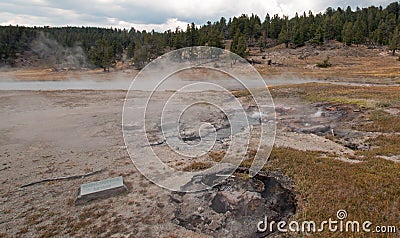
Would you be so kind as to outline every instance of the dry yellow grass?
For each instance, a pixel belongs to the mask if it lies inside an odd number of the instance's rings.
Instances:
[[[330,218],[336,218],[336,212],[341,209],[346,210],[349,215],[348,220],[365,221],[370,221],[375,225],[383,225],[400,227],[400,187],[400,164],[382,159],[378,156],[390,156],[400,154],[400,136],[396,134],[386,134],[365,141],[373,147],[368,151],[359,151],[351,158],[363,161],[363,163],[350,164],[334,159],[334,155],[324,155],[318,152],[307,152],[284,148],[274,148],[268,164],[264,169],[269,170],[279,170],[294,179],[296,190],[299,194],[298,198],[300,209],[293,220],[301,221],[312,220],[317,222],[326,220]],[[390,114],[384,111],[389,108],[400,108],[400,87],[395,86],[385,87],[371,86],[371,87],[324,84],[316,84],[312,83],[293,86],[272,87],[271,91],[274,96],[284,96],[285,93],[302,98],[311,102],[326,102],[338,105],[349,104],[364,108],[361,112],[365,121],[354,123],[353,129],[367,131],[385,132],[387,133],[400,132],[400,116]],[[316,237],[371,237],[371,234],[333,233],[326,232],[312,235]],[[351,109],[348,113],[353,113]]]
[[[226,151],[211,151],[208,153],[208,157],[209,155],[211,159],[216,162],[221,162],[223,159],[226,153]]]
[[[325,158],[316,152],[306,152],[283,148],[275,148],[272,153],[269,164],[265,169],[268,170],[280,170],[294,179],[296,191],[299,193],[298,199],[300,207],[299,211],[293,220],[302,221],[312,220],[318,223],[330,218],[335,219],[337,210],[343,209],[347,211],[349,215],[348,220],[366,221],[370,221],[375,225],[388,225],[400,227],[400,191],[399,187],[400,169],[400,165],[370,156],[364,159],[365,163],[355,164],[350,164],[329,158]],[[317,237],[350,237],[355,235],[358,237],[370,237],[370,234],[335,233],[325,232],[314,235]]]
[[[358,126],[354,129],[359,129],[364,131],[375,132],[382,132],[391,133],[400,132],[400,117],[398,116],[392,115],[388,113],[381,110],[375,110],[368,113],[368,117],[370,121],[362,124]]]
[[[355,104],[361,107],[369,107],[373,108],[378,107],[400,107],[400,86],[355,86],[318,83],[306,83],[306,84],[282,86],[273,87],[271,90],[272,95],[275,96],[281,95],[283,90],[290,89],[290,94],[293,96],[299,96],[311,102],[325,102],[349,104]]]
[[[183,171],[189,172],[193,172],[205,170],[212,167],[212,164],[208,162],[195,162],[183,168]]]
[[[279,66],[268,66],[265,64],[255,66],[263,77],[270,78],[275,78],[284,75],[290,77],[302,78],[323,79],[327,78],[334,79],[346,78],[349,79],[358,79],[362,80],[366,78],[371,79],[378,79],[387,78],[391,79],[395,82],[399,82],[400,72],[400,64],[397,56],[391,56],[384,48],[378,49],[369,49],[365,46],[359,46],[343,47],[343,43],[334,42],[331,44],[336,46],[332,48],[323,46],[319,48],[313,49],[314,54],[311,54],[304,59],[302,58],[303,54],[302,52],[306,47],[295,49],[286,49],[281,46],[276,48],[268,49],[265,53],[261,53],[254,49],[252,53],[256,55],[267,55],[266,60],[271,59],[281,65]],[[326,57],[330,58],[329,62],[332,63],[332,67],[326,68],[319,68],[314,66],[323,61]],[[264,61],[259,57],[258,61]]]
[[[373,156],[391,156],[400,155],[400,135],[394,134],[390,134],[392,135],[381,135],[375,138],[372,138],[366,141],[367,143],[372,144],[370,145],[374,147],[371,150],[358,152],[362,155]]]
[[[44,68],[17,68],[17,69],[6,71],[2,71],[0,74],[0,80],[8,80],[12,79],[24,81],[34,81],[38,80],[43,81],[59,81],[71,79],[88,79],[103,80],[107,80],[124,77],[131,80],[134,78],[139,71],[135,70],[131,70],[126,73],[120,70],[115,70],[111,72],[105,72],[101,69],[85,70],[87,69],[81,70],[59,71],[53,71],[52,69]]]

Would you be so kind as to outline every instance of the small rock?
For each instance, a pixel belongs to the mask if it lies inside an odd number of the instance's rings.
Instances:
[[[198,207],[198,209],[197,209],[199,213],[201,213],[205,210],[204,209],[203,207]]]
[[[296,129],[295,131],[307,134],[315,134],[320,135],[329,132],[331,128],[330,127],[329,125],[315,125],[317,126],[312,126],[301,128]]]
[[[181,198],[177,196],[179,195],[176,194],[172,194],[171,196],[170,194],[170,200],[175,203],[182,203],[183,202]]]
[[[212,220],[210,224],[208,225],[208,229],[212,231],[215,231],[221,228],[221,222],[217,220]]]
[[[211,207],[215,212],[220,213],[225,213],[231,208],[228,199],[221,193],[217,193],[213,199],[211,203]]]

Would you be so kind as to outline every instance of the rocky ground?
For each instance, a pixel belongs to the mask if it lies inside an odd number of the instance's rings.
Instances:
[[[298,165],[300,175],[293,172],[298,167],[284,164],[298,154],[313,162],[309,167],[326,164],[357,170],[354,166],[368,163],[367,152],[378,147],[370,140],[381,136],[396,135],[396,130],[361,130],[359,125],[371,122],[367,117],[373,108],[360,106],[358,101],[345,102],[318,96],[320,100],[312,100],[299,93],[299,86],[269,87],[275,102],[277,130],[275,143],[276,153],[282,153],[284,157],[273,154],[270,167],[253,178],[248,177],[248,162],[253,159],[255,148],[250,146],[244,162],[232,177],[210,190],[197,193],[179,193],[163,189],[148,181],[135,167],[126,149],[122,131],[121,120],[126,91],[67,90],[59,91],[0,91],[0,184],[0,236],[9,237],[89,236],[110,237],[272,237],[280,234],[257,233],[257,223],[267,216],[275,221],[288,220],[323,209],[306,207],[307,202],[313,204],[313,192],[330,190],[324,187],[307,190],[303,183],[319,177],[314,170],[310,179],[306,169]],[[262,75],[271,79],[283,74],[282,79],[298,75],[307,78],[324,78],[330,81],[395,84],[399,82],[399,65],[395,58],[380,49],[368,49],[364,46],[341,49],[341,45],[333,44],[327,48],[277,49],[253,55],[258,61],[272,59],[273,65],[255,65]],[[190,144],[199,140],[192,123],[204,120],[219,129],[218,143],[207,156],[186,160],[175,157],[164,141],[159,139],[157,130],[150,132],[149,137],[155,152],[166,155],[164,163],[179,170],[194,171],[205,169],[220,162],[231,139],[224,130],[228,128],[227,117],[215,111],[196,111],[183,116],[180,137]],[[128,188],[128,192],[76,206],[74,202],[79,186],[84,183],[122,175]],[[39,79],[45,74],[45,79],[70,77],[65,73],[22,69],[17,71],[9,71],[2,74],[3,79],[11,77],[18,80]],[[396,93],[398,89],[393,87],[389,105],[382,107],[394,123],[399,116]],[[41,183],[22,188],[26,184],[48,178],[85,174],[101,170],[96,174],[82,178]],[[397,151],[381,154],[385,168],[398,166]],[[251,100],[244,94],[236,94],[250,118],[254,118]],[[333,68],[319,69],[314,65],[328,55],[332,57]],[[91,77],[98,74],[106,78],[117,76],[98,72],[75,73],[75,77]],[[396,214],[397,197],[384,203],[388,206],[387,213]],[[338,188],[342,195],[351,190],[345,184]],[[386,181],[398,180],[398,175],[385,172],[389,177]],[[164,101],[171,92],[158,95],[160,102]],[[207,99],[217,92],[206,92],[202,96]],[[134,98],[141,100],[143,92],[137,91]],[[321,196],[321,200],[328,201],[333,195]],[[314,89],[316,85],[307,85],[301,87]],[[396,189],[390,193],[383,192],[388,196],[396,194]],[[364,189],[362,193],[369,194],[362,185],[356,187]],[[380,197],[375,194],[363,199]],[[324,181],[319,180],[315,182],[322,186]],[[335,91],[335,95],[342,95],[340,91]],[[365,95],[375,94],[367,91]],[[343,95],[352,95],[347,91]],[[253,129],[258,129],[255,122]]]
[[[291,180],[280,173],[262,173],[253,180],[244,179],[246,173],[242,172],[210,191],[197,194],[181,194],[162,189],[146,180],[136,169],[126,151],[121,130],[121,114],[126,91],[1,91],[1,109],[1,195],[2,213],[0,225],[4,236],[12,235],[23,236],[80,235],[88,234],[104,236],[114,236],[129,235],[133,237],[156,236],[167,237],[204,236],[245,237],[265,235],[256,233],[256,223],[266,215],[278,219],[287,219],[296,212],[296,199]],[[353,107],[338,107],[333,110],[328,104],[310,104],[297,98],[279,97],[275,99],[278,127],[276,142],[276,147],[287,147],[305,151],[310,150],[337,154],[340,159],[353,154],[352,150],[323,136],[341,132],[339,121],[354,119],[358,116]],[[81,206],[74,206],[74,199],[81,183],[123,175],[130,192],[114,197],[97,201]],[[24,188],[19,188],[25,184],[43,179],[71,175],[82,174],[103,169],[101,173],[81,179],[43,183]],[[181,161],[171,157],[169,164],[180,169],[190,166],[194,161]],[[166,146],[161,144],[154,146],[158,152],[165,153]],[[215,115],[215,124],[224,124],[225,119]]]

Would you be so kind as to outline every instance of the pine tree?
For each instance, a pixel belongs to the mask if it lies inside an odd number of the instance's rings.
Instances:
[[[323,36],[324,40],[331,40],[335,38],[335,31],[333,23],[331,16],[327,16],[325,19],[324,24],[324,34]]]
[[[108,70],[117,59],[122,59],[122,54],[126,51],[128,58],[135,58],[138,66],[144,64],[165,52],[187,46],[202,45],[207,45],[219,47],[224,47],[223,40],[232,40],[231,51],[245,55],[247,51],[247,46],[258,46],[262,48],[266,47],[268,42],[278,42],[287,44],[292,43],[298,46],[308,42],[322,45],[325,40],[335,39],[348,45],[370,43],[389,46],[395,52],[397,48],[397,37],[400,25],[400,6],[398,2],[393,2],[385,8],[372,6],[354,11],[349,7],[345,9],[337,8],[338,9],[328,8],[325,13],[319,13],[315,15],[310,11],[309,13],[297,14],[292,18],[267,15],[262,24],[257,14],[243,15],[227,20],[223,18],[214,23],[209,22],[202,26],[197,26],[193,23],[189,24],[186,30],[167,31],[163,33],[138,31],[133,28],[129,30],[110,28],[88,27],[40,27],[0,26],[0,65],[13,64],[16,60],[18,55],[27,51],[32,51],[32,43],[40,34],[44,34],[56,42],[60,49],[65,48],[65,51],[55,50],[55,52],[59,52],[55,58],[54,63],[63,62],[66,53],[75,51],[68,49],[77,47],[82,48],[82,55],[87,55],[94,65]],[[41,55],[41,51],[34,54]]]
[[[132,39],[127,49],[127,56],[128,58],[132,58],[134,57],[135,47],[135,43]]]
[[[324,33],[322,26],[320,25],[317,29],[313,38],[312,37],[311,43],[318,45],[322,44],[324,41],[323,33]]]
[[[237,49],[239,38],[241,34],[239,28],[236,32],[236,34],[235,34],[231,43],[230,50],[231,52],[236,53],[237,51]]]
[[[365,43],[365,36],[366,28],[366,23],[360,19],[356,19],[358,20],[354,23],[353,29],[354,33],[354,41],[357,45]]]
[[[238,29],[237,33],[236,33],[231,45],[231,49],[230,50],[234,53],[242,57],[246,57],[247,53],[247,43],[245,39],[245,37]]]
[[[198,45],[198,33],[194,23],[190,23],[192,24],[190,26],[188,23],[186,32],[187,36],[187,42],[186,46],[192,47]]]
[[[175,49],[179,49],[184,47],[186,46],[184,38],[185,38],[184,36],[184,32],[183,32],[178,28],[177,28],[174,34],[174,38],[173,43]]]
[[[148,55],[147,51],[146,46],[142,45],[142,43],[141,42],[137,42],[135,45],[135,48],[133,60],[136,67],[139,69],[143,68],[143,67],[148,60]]]
[[[390,42],[389,49],[392,50],[392,54],[394,57],[396,50],[398,50],[400,47],[400,35],[399,28],[397,27],[394,32],[391,38]]]
[[[244,35],[241,35],[238,40],[237,51],[236,53],[240,56],[242,57],[246,57],[247,55],[247,45]]]
[[[104,71],[109,71],[110,66],[111,66],[115,59],[115,56],[113,48],[109,43],[107,40],[97,40],[90,52],[90,58],[93,65],[103,68]]]
[[[215,27],[212,27],[209,33],[208,38],[207,45],[212,47],[223,48],[222,40],[222,36],[220,31]]]
[[[285,43],[286,48],[288,48],[290,40],[289,35],[289,22],[287,17],[285,17],[285,20],[278,37],[279,42],[281,43]]]
[[[353,24],[350,22],[346,22],[344,25],[342,33],[343,38],[343,42],[347,45],[350,46],[353,42]]]

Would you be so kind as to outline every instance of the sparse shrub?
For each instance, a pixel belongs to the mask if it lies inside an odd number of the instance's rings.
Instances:
[[[322,62],[317,64],[317,67],[322,68],[327,68],[332,66],[332,65],[329,61],[329,60],[330,59],[328,55],[327,58]]]
[[[378,102],[377,105],[378,107],[387,108],[391,107],[392,105],[392,103],[387,101],[380,101],[382,102]]]
[[[370,121],[371,122],[364,123],[354,128],[355,129],[372,132],[382,132],[391,133],[400,132],[400,118],[396,116],[390,114],[384,111],[380,110],[376,110],[369,113],[368,117]]]
[[[237,98],[243,97],[251,95],[251,93],[248,89],[244,89],[242,90],[238,90],[232,91],[233,96]]]
[[[210,163],[199,162],[195,162],[190,165],[184,168],[183,167],[183,171],[188,172],[193,172],[205,170],[209,168],[211,168],[212,164]]]
[[[395,135],[391,134],[393,135],[381,135],[375,138],[371,138],[366,141],[366,143],[370,144],[374,148],[361,154],[366,155],[374,156],[379,155],[388,156],[392,156],[400,154],[400,135]]]
[[[207,154],[216,162],[218,162],[222,161],[222,160],[224,157],[226,153],[226,151],[212,151]]]
[[[253,163],[254,159],[245,159],[245,161],[244,159],[240,165],[242,167],[250,168]]]

